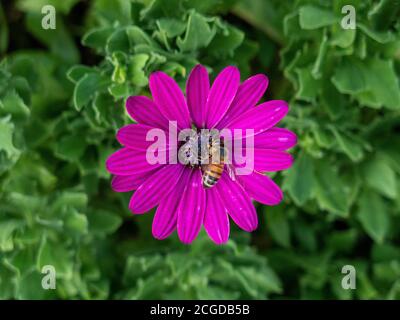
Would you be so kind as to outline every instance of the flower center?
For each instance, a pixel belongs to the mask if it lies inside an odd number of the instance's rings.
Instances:
[[[201,130],[201,132],[194,132],[188,137],[186,139],[185,143],[179,148],[178,155],[179,162],[185,165],[188,165],[193,167],[198,166],[202,166],[211,163],[222,163],[222,159],[220,159],[224,156],[220,154],[221,147],[223,147],[223,143],[220,138],[218,133],[211,131],[205,130]]]

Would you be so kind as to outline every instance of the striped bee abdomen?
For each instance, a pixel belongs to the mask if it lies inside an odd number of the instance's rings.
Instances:
[[[204,165],[202,167],[203,174],[202,178],[203,186],[206,188],[210,188],[214,186],[219,180],[222,175],[224,168],[224,158],[226,153],[224,148],[222,145],[220,148],[220,157],[218,163],[212,163],[214,162],[213,160],[210,164]]]
[[[203,182],[203,186],[206,188],[210,188],[216,184],[222,175],[224,164],[211,164],[203,167],[203,176],[202,178]]]

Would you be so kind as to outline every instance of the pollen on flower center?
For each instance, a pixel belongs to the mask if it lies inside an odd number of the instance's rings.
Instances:
[[[223,143],[217,133],[206,130],[202,132],[194,132],[187,138],[183,145],[179,148],[178,155],[179,162],[186,165],[194,167],[205,165],[211,163],[222,163],[220,151],[221,146],[223,146]]]

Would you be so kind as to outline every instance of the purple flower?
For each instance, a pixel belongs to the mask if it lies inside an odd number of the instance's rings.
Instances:
[[[143,96],[130,96],[126,103],[127,113],[139,124],[130,124],[120,129],[117,134],[117,139],[124,147],[110,156],[106,163],[108,171],[113,174],[112,187],[116,192],[127,192],[136,190],[129,203],[129,209],[136,214],[144,213],[157,206],[152,227],[153,236],[158,239],[166,239],[176,228],[180,240],[184,243],[190,243],[195,239],[203,225],[210,238],[217,244],[225,243],[229,237],[230,226],[229,217],[243,230],[250,232],[257,228],[258,220],[252,199],[267,205],[276,205],[283,199],[282,192],[272,179],[261,173],[288,169],[292,164],[293,160],[290,154],[284,151],[296,145],[296,135],[289,130],[273,127],[288,113],[288,106],[285,101],[277,100],[267,101],[256,106],[268,86],[268,78],[260,73],[241,83],[239,70],[235,67],[229,66],[222,70],[210,88],[208,72],[204,66],[198,64],[190,73],[186,86],[186,97],[172,78],[162,72],[151,73],[149,82],[153,100]],[[254,158],[252,164],[254,169],[248,175],[230,175],[227,164],[222,164],[223,172],[213,187],[207,188],[203,185],[204,166],[201,162],[197,164],[167,163],[150,164],[146,157],[147,150],[154,141],[147,141],[146,136],[149,130],[156,128],[164,130],[168,137],[170,121],[175,121],[178,132],[188,128],[229,129],[252,129]],[[165,151],[169,153],[174,151],[167,145]],[[239,166],[233,161],[231,167],[235,168]],[[244,136],[242,143],[246,149]]]

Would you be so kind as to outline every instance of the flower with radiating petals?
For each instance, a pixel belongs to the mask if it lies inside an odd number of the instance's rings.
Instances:
[[[277,205],[283,198],[281,189],[264,173],[288,169],[293,164],[292,156],[285,151],[296,144],[296,135],[287,129],[274,127],[288,112],[287,102],[280,100],[272,100],[257,105],[268,85],[268,78],[262,74],[254,75],[241,83],[239,70],[233,66],[228,66],[220,72],[210,88],[208,72],[204,66],[198,64],[190,73],[186,86],[186,98],[173,78],[162,72],[155,72],[150,75],[149,84],[153,100],[144,96],[130,96],[126,103],[127,113],[138,123],[128,125],[120,129],[117,134],[117,140],[124,146],[107,159],[106,166],[109,172],[114,175],[111,187],[118,192],[128,192],[135,191],[130,199],[129,208],[133,213],[142,214],[157,206],[152,225],[153,236],[158,239],[166,239],[176,228],[179,239],[184,243],[191,243],[196,237],[203,226],[211,239],[218,244],[224,243],[229,239],[230,225],[229,217],[243,230],[250,232],[257,228],[258,218],[252,200],[268,205]],[[252,129],[254,160],[253,171],[248,174],[232,176],[225,167],[222,174],[214,186],[207,188],[202,183],[203,166],[199,165],[187,165],[180,163],[149,163],[145,155],[152,142],[147,140],[146,136],[150,130],[156,128],[165,131],[167,136],[171,121],[175,121],[178,132],[188,128],[228,130],[243,129]]]

